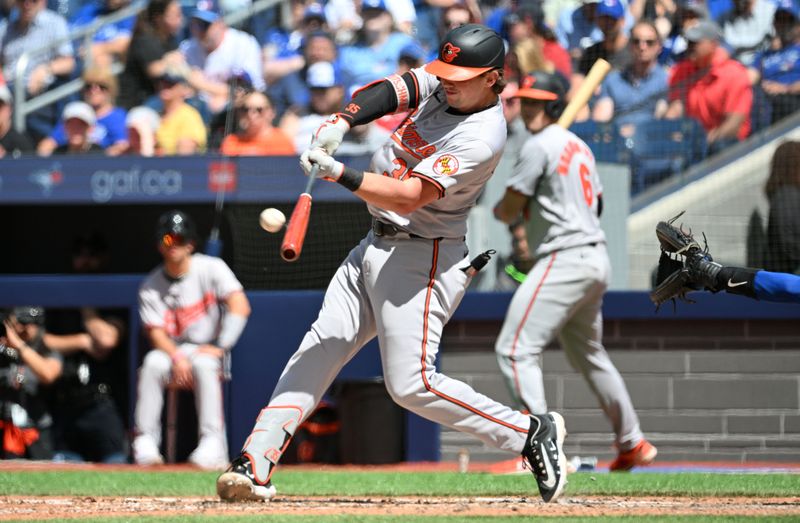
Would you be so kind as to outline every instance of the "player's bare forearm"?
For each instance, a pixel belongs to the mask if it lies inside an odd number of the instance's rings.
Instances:
[[[227,313],[247,317],[251,314],[251,308],[248,299],[243,291],[237,291],[230,294],[226,299]]]
[[[736,137],[741,126],[746,119],[746,115],[739,113],[732,113],[727,116],[723,122],[715,131],[715,139],[717,140],[727,138],[734,138]]]
[[[163,351],[168,354],[172,359],[178,352],[178,348],[174,341],[169,336],[163,328],[157,327],[150,327],[147,331],[151,344],[155,348]]]
[[[92,342],[89,334],[84,333],[65,335],[58,335],[47,332],[43,334],[43,340],[46,346],[52,350],[64,354],[70,354],[83,351],[90,352]]]
[[[514,190],[509,188],[503,197],[494,208],[494,214],[497,219],[507,224],[511,224],[518,221],[528,203],[528,197]]]
[[[417,177],[409,177],[403,180],[399,180],[374,173],[365,172],[362,184],[355,194],[366,202],[381,208],[401,214],[409,214],[435,200],[439,197],[438,189],[431,183]]]

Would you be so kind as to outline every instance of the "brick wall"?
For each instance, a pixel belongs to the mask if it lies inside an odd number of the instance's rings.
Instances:
[[[660,461],[693,460],[747,462],[765,461],[800,462],[800,329],[795,319],[760,319],[738,320],[710,319],[659,319],[649,320],[612,319],[604,324],[604,343],[627,384],[646,436],[658,447]],[[551,345],[544,353],[545,388],[550,410],[559,410],[565,417],[569,433],[566,449],[568,455],[595,456],[604,461],[614,457],[611,430],[594,397],[580,375],[571,368],[557,345]],[[492,348],[501,324],[497,320],[477,321],[453,321],[446,326],[441,346],[441,369],[446,374],[465,381],[481,392],[502,402],[510,403],[510,397],[501,378]],[[453,461],[459,449],[468,447],[474,461],[506,460],[510,455],[485,447],[472,437],[443,428],[441,440],[442,461]]]

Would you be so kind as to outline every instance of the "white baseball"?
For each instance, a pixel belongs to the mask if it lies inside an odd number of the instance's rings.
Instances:
[[[286,221],[285,215],[279,210],[275,208],[267,208],[260,213],[259,222],[261,227],[268,232],[273,233],[278,232],[284,225]]]

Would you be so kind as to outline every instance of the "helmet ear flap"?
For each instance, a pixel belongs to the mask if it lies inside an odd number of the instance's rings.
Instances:
[[[565,108],[565,103],[563,99],[559,98],[560,99],[547,101],[545,105],[545,114],[552,119],[556,120],[560,117],[563,112]]]

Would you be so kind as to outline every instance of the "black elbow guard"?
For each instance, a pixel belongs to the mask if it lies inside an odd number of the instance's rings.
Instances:
[[[406,111],[417,106],[418,102],[418,93],[414,76],[411,72],[401,75],[394,75],[367,85],[361,88],[354,93],[351,101],[340,114],[352,127],[370,122],[387,114]]]

